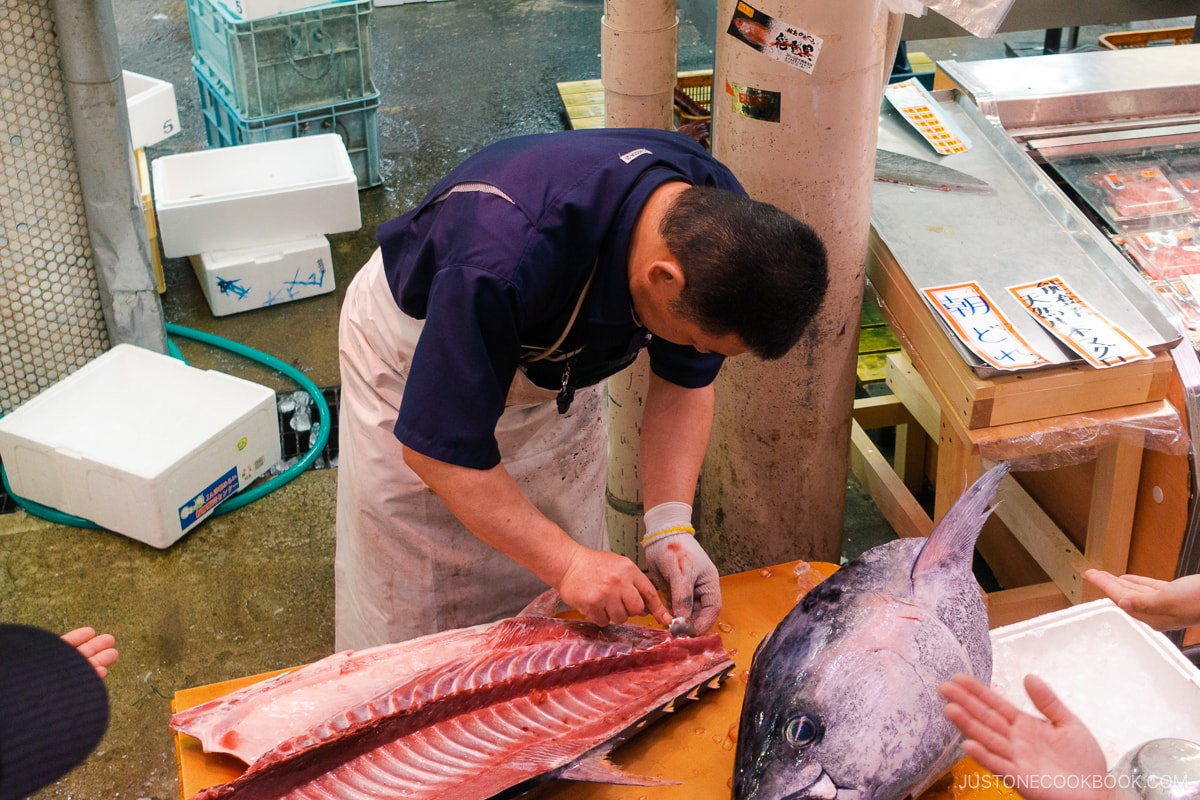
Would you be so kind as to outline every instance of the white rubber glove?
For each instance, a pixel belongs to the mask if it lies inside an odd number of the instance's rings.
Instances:
[[[690,620],[697,633],[705,633],[714,623],[721,607],[721,598],[718,572],[714,564],[696,540],[691,522],[691,505],[680,502],[669,502],[657,505],[645,512],[644,519],[647,533],[642,540],[651,579],[659,588],[668,593],[671,614]]]

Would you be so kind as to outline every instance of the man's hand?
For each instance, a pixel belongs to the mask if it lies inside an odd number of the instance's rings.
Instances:
[[[1024,687],[1035,706],[1046,718],[1041,718],[1022,712],[998,693],[969,675],[961,674],[939,686],[939,692],[948,701],[943,714],[964,734],[963,750],[985,768],[1013,781],[1021,796],[1031,800],[1115,800],[1124,796],[1106,783],[1106,760],[1101,748],[1084,724],[1066,707],[1045,682],[1032,675],[1025,676]]]
[[[557,588],[563,602],[579,611],[590,621],[598,625],[623,624],[629,617],[648,612],[664,625],[670,622],[670,615],[651,582],[635,563],[623,556],[613,553],[590,549],[580,546],[573,556]]]
[[[651,579],[670,595],[670,607],[673,615],[691,620],[696,632],[702,634],[712,627],[722,606],[718,571],[709,557],[691,533],[681,533],[657,538],[646,544],[645,551],[650,567]]]
[[[110,634],[97,634],[95,630],[89,627],[82,627],[63,634],[60,638],[77,649],[92,664],[100,678],[106,677],[109,667],[118,660],[118,652],[115,647],[115,638]]]
[[[1121,608],[1135,618],[1160,631],[1174,630],[1200,624],[1200,575],[1190,575],[1168,581],[1130,574],[1116,576],[1103,570],[1089,569],[1084,574],[1085,579],[1100,589]]]

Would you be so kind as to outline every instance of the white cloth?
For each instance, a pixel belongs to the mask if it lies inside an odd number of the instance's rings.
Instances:
[[[358,649],[512,616],[547,587],[536,576],[473,536],[404,462],[393,429],[403,394],[410,359],[423,324],[398,309],[387,284],[378,249],[350,284],[342,309],[339,334],[341,381],[335,575],[336,649]],[[553,391],[540,389],[518,371],[496,432],[504,465],[533,505],[578,541],[591,549],[609,549],[605,519],[606,434],[602,384],[577,391],[568,414],[558,415]]]

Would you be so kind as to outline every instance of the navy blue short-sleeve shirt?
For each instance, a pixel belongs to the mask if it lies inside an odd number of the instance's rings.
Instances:
[[[593,385],[631,363],[643,346],[648,348],[652,370],[665,380],[694,389],[713,381],[724,358],[651,337],[633,314],[628,282],[628,252],[634,224],[650,193],[665,182],[680,181],[745,193],[733,174],[691,138],[674,132],[645,129],[602,129],[530,135],[501,141],[473,155],[438,183],[415,209],[378,227],[387,281],[402,312],[426,321],[414,354],[394,435],[408,447],[438,460],[479,469],[491,468],[501,461],[493,433],[517,368],[541,387],[559,390],[566,368],[571,386]]]

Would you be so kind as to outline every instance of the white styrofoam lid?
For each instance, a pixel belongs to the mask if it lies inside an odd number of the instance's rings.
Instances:
[[[40,444],[118,467],[134,474],[151,476],[170,466],[254,409],[274,392],[267,387],[215,371],[196,369],[177,359],[128,344],[119,344],[0,419],[0,431],[35,441]]]
[[[1128,751],[1153,738],[1174,737],[1200,743],[1200,672],[1165,636],[1129,616],[1108,599],[1086,603],[993,630],[993,686],[1010,701],[1027,712],[1039,715],[1024,691],[1023,677],[1031,672],[1046,681],[1070,709],[1087,724],[1105,752],[1110,768]]]

